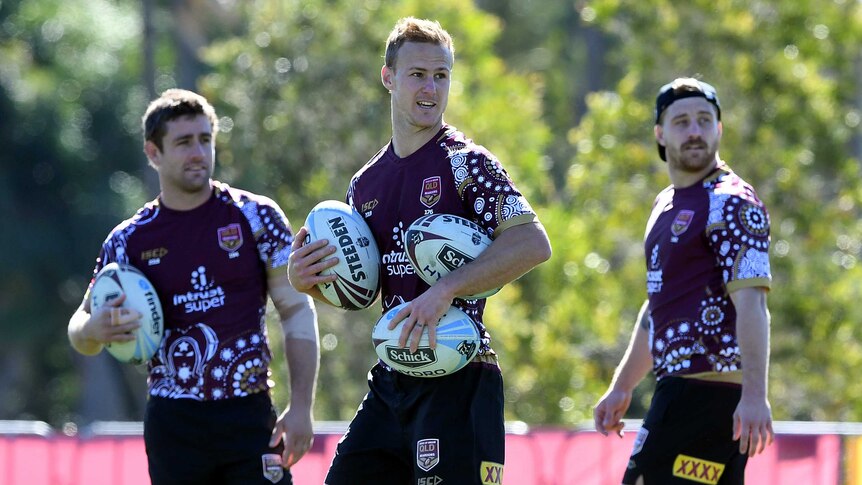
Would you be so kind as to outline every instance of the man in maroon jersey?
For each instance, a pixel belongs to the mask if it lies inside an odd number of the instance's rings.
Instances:
[[[691,78],[679,78],[661,88],[656,101],[655,135],[660,156],[667,164],[671,185],[657,196],[647,225],[645,243],[648,300],[642,306],[629,345],[609,387],[594,409],[595,428],[606,435],[610,432],[622,433],[622,417],[630,405],[633,389],[651,368],[658,381],[652,403],[640,430],[622,483],[627,484],[671,484],[676,483],[743,484],[747,458],[763,451],[774,439],[767,387],[770,319],[765,298],[771,282],[769,258],[769,215],[752,187],[733,172],[717,154],[722,131],[720,104],[713,86]]]
[[[346,200],[362,214],[372,231],[382,256],[382,311],[409,301],[390,326],[406,320],[400,344],[416,346],[423,331],[434,341],[436,324],[452,303],[469,314],[476,322],[483,337],[478,356],[462,370],[444,377],[420,378],[400,374],[379,361],[369,372],[369,391],[338,448],[325,483],[332,485],[484,484],[502,482],[505,440],[502,377],[482,317],[485,299],[468,300],[463,297],[497,288],[517,278],[551,256],[550,243],[535,213],[494,155],[443,121],[455,53],[450,35],[436,22],[407,18],[399,20],[387,41],[381,82],[391,95],[392,139],[353,177]],[[405,254],[404,232],[415,219],[430,213],[447,213],[465,217],[480,225],[494,241],[475,261],[456,269],[430,287],[414,271]],[[335,264],[335,260],[319,261],[336,250],[324,240],[301,246],[306,233],[304,227],[297,233],[289,269],[291,281],[297,289],[322,299],[315,284],[334,280],[334,276],[319,276],[320,271]]]
[[[110,262],[130,264],[142,271],[156,288],[164,312],[165,334],[159,350],[148,363],[148,400],[143,425],[152,484],[292,484],[289,468],[303,456],[312,442],[312,406],[319,361],[317,322],[312,300],[291,288],[286,269],[292,241],[291,227],[280,208],[271,199],[231,187],[212,179],[218,123],[213,107],[202,97],[186,90],[170,89],[150,104],[143,118],[144,150],[152,167],[158,172],[161,194],[110,232],[99,253],[94,274]],[[131,341],[141,314],[129,309],[114,311],[108,306],[90,314],[89,290],[69,323],[69,341],[80,354],[96,355],[106,343]],[[272,299],[281,321],[290,376],[291,404],[277,417],[270,395],[270,354],[265,322],[267,295]]]

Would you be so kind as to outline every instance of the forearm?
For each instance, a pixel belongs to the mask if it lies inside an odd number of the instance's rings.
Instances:
[[[644,302],[639,312],[626,353],[615,371],[610,387],[612,389],[631,393],[638,384],[652,369],[652,359],[648,339],[648,302]]]
[[[551,255],[551,247],[543,227],[537,222],[512,227],[501,233],[493,243],[473,261],[448,274],[435,284],[445,287],[449,293],[455,297],[477,294],[500,287],[520,277],[539,264],[549,259]]]
[[[756,288],[746,293],[736,292],[732,294],[737,313],[737,322],[736,327],[742,365],[743,385],[743,394],[748,397],[766,400],[768,385],[769,340],[770,326],[770,318],[766,305],[766,292]]]
[[[316,340],[312,341],[304,338],[292,338],[286,337],[284,341],[286,358],[290,375],[290,408],[296,410],[306,410],[310,415],[312,411],[317,377],[319,366],[319,347]]]

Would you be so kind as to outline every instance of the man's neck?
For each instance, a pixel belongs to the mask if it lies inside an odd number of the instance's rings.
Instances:
[[[204,204],[210,197],[212,193],[212,181],[210,181],[207,187],[195,192],[185,192],[177,190],[166,190],[163,188],[160,194],[161,203],[166,207],[173,210],[182,211],[186,211],[194,209]]]
[[[670,181],[674,188],[680,189],[692,186],[701,180],[714,170],[715,170],[718,165],[718,158],[716,157],[713,162],[703,169],[697,172],[692,172],[670,169],[668,170]]]
[[[436,135],[443,126],[442,120],[433,126],[425,128],[408,127],[404,128],[399,128],[394,125],[392,140],[393,148],[396,155],[400,158],[408,157],[417,151]]]

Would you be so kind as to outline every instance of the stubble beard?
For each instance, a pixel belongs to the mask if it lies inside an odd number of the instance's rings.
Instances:
[[[712,164],[716,157],[717,150],[713,147],[707,147],[707,150],[701,155],[687,154],[682,151],[676,153],[674,157],[668,157],[675,169],[683,172],[695,174],[701,172]]]

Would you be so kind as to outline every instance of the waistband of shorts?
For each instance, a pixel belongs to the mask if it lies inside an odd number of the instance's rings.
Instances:
[[[668,376],[661,379],[658,383],[659,384],[667,386],[672,386],[676,383],[685,386],[691,386],[695,388],[701,387],[718,388],[724,388],[734,390],[741,390],[743,384],[739,383],[717,380],[704,379],[690,376]]]
[[[471,366],[487,366],[492,367],[499,368],[498,356],[494,353],[486,353],[484,354],[478,354],[466,365]]]
[[[742,384],[742,371],[735,371],[731,372],[705,372],[678,376],[687,379],[711,382],[733,384]]]
[[[242,396],[210,400],[200,400],[188,398],[176,398],[151,395],[148,396],[148,402],[155,403],[161,403],[192,408],[202,406],[212,409],[221,408],[227,408],[239,406],[260,404],[272,402],[272,398],[269,392],[265,390],[259,390],[259,391]]]

